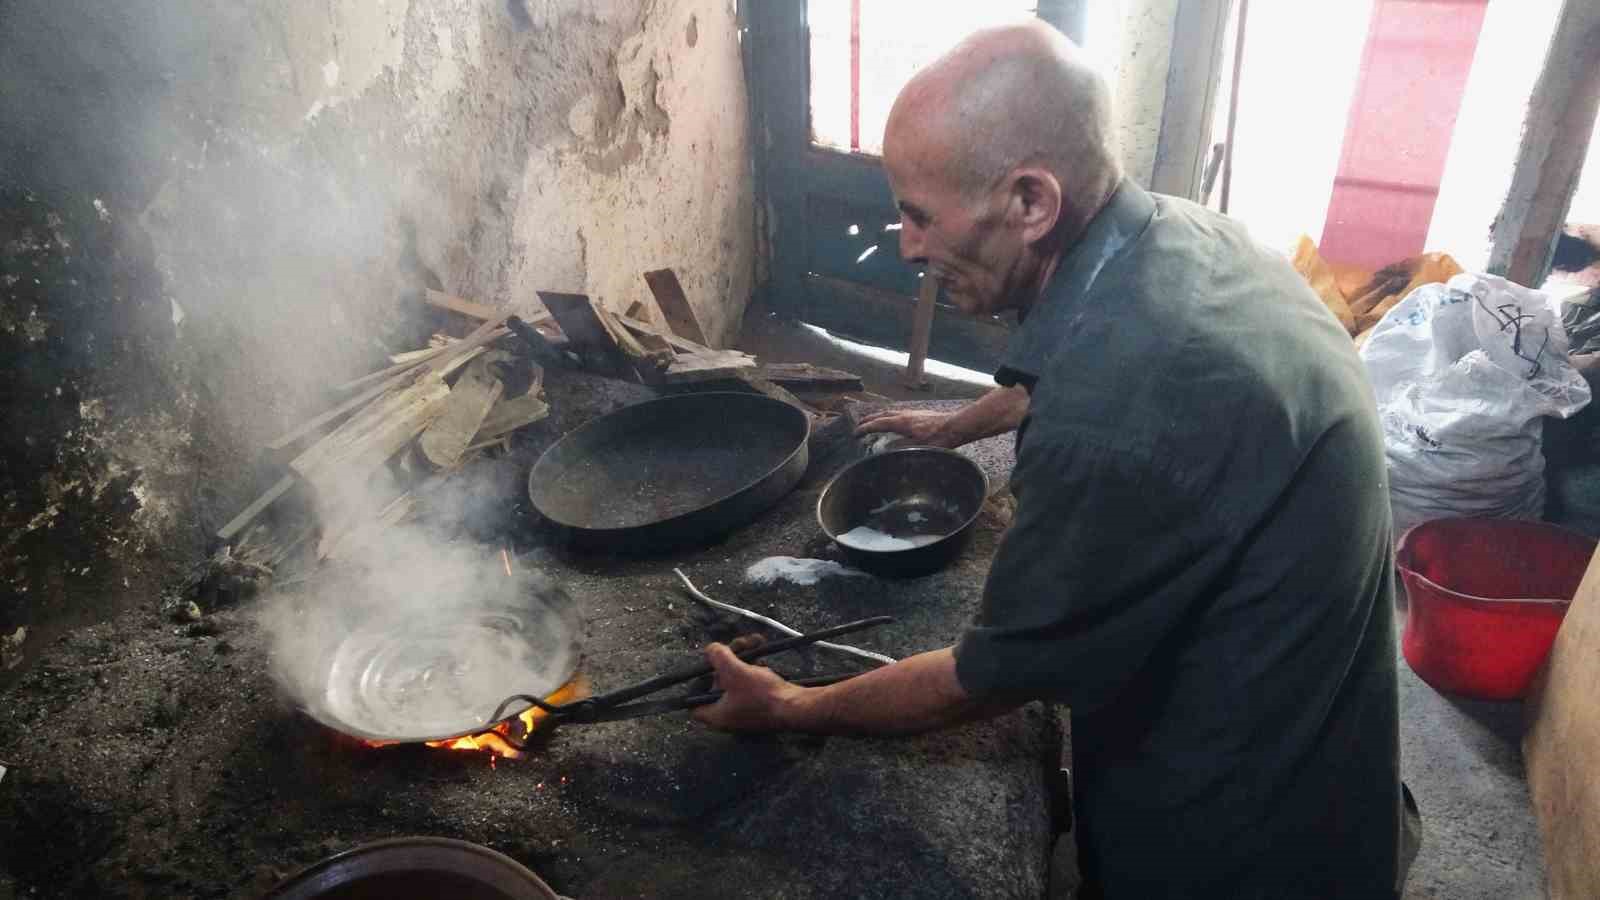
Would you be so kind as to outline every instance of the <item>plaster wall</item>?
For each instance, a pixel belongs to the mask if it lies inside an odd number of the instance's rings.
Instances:
[[[75,592],[56,528],[78,519],[83,558],[104,559],[112,547],[191,549],[257,490],[250,466],[263,442],[329,403],[328,387],[377,367],[386,353],[415,348],[428,332],[414,295],[426,285],[525,313],[537,311],[536,289],[588,292],[618,310],[649,296],[641,272],[672,265],[714,342],[735,334],[753,281],[754,230],[747,106],[733,0],[263,0],[233,4],[201,0],[9,0],[0,7],[0,251],[0,376],[17,391],[8,396],[0,525],[38,545],[25,554],[13,540],[0,567],[0,628],[43,608],[31,598]]]

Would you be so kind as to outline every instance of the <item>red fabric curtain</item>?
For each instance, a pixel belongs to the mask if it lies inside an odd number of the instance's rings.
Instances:
[[[1452,136],[1488,0],[1375,0],[1357,87],[1352,103],[1320,250],[1325,259],[1374,270],[1423,252]]]

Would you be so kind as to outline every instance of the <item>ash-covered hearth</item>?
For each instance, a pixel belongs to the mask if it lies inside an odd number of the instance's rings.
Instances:
[[[1053,833],[1048,792],[1060,757],[1059,722],[1039,707],[959,731],[912,740],[735,737],[707,731],[681,713],[599,724],[512,725],[513,754],[485,739],[467,752],[415,742],[384,746],[327,727],[305,713],[274,671],[278,616],[338,600],[338,567],[325,562],[183,624],[162,613],[155,598],[109,621],[73,631],[42,649],[39,661],[6,689],[0,717],[0,860],[18,896],[253,896],[322,857],[380,838],[430,834],[482,843],[524,863],[567,897],[1038,896],[1044,888]],[[546,377],[551,417],[517,435],[508,454],[463,469],[464,495],[502,510],[494,527],[456,528],[450,547],[489,548],[481,577],[506,581],[505,566],[540,572],[572,599],[586,643],[577,672],[585,691],[602,692],[698,662],[701,645],[753,629],[742,619],[709,611],[684,592],[672,569],[681,567],[707,595],[806,630],[879,614],[894,615],[896,623],[854,636],[855,642],[892,657],[949,642],[970,614],[1001,524],[986,512],[969,550],[950,568],[925,578],[833,577],[809,584],[749,581],[745,570],[773,556],[827,557],[831,552],[812,515],[818,493],[835,470],[865,452],[840,416],[819,427],[811,440],[812,465],[797,488],[753,524],[707,546],[638,559],[563,550],[533,516],[517,474],[574,425],[653,394],[646,386],[564,371]],[[839,669],[838,657],[811,651],[771,658],[773,668],[796,677]],[[451,533],[449,515],[430,520],[435,540]],[[393,603],[416,602],[396,585]]]

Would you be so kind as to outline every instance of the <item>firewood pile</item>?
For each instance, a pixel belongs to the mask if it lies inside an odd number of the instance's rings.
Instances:
[[[579,369],[637,381],[667,391],[708,389],[756,391],[798,406],[817,417],[832,415],[843,395],[861,396],[862,381],[851,373],[800,364],[762,364],[749,353],[711,348],[674,272],[666,268],[644,274],[664,323],[653,322],[641,301],[620,314],[581,294],[538,292],[545,309],[525,321],[503,310],[436,290],[422,291],[424,307],[449,313],[460,335],[434,334],[428,346],[390,356],[388,366],[334,388],[343,400],[270,441],[264,449],[285,462],[283,476],[216,533],[219,549],[166,604],[176,619],[194,621],[215,599],[219,585],[248,596],[294,553],[305,552],[318,562],[412,516],[423,484],[452,475],[479,454],[509,451],[512,434],[550,415],[542,381],[547,367]],[[295,491],[310,498],[311,519],[289,529],[266,527],[262,514]],[[389,472],[387,493],[372,489],[375,474]]]

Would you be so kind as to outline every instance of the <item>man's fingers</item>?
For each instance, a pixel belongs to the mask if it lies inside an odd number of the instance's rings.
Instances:
[[[765,636],[753,633],[740,636],[731,641],[727,646],[736,654],[759,648],[766,643]]]
[[[904,433],[900,430],[907,426],[906,415],[897,413],[893,414],[885,413],[865,418],[857,424],[856,431],[858,435],[874,433],[889,432]]]

